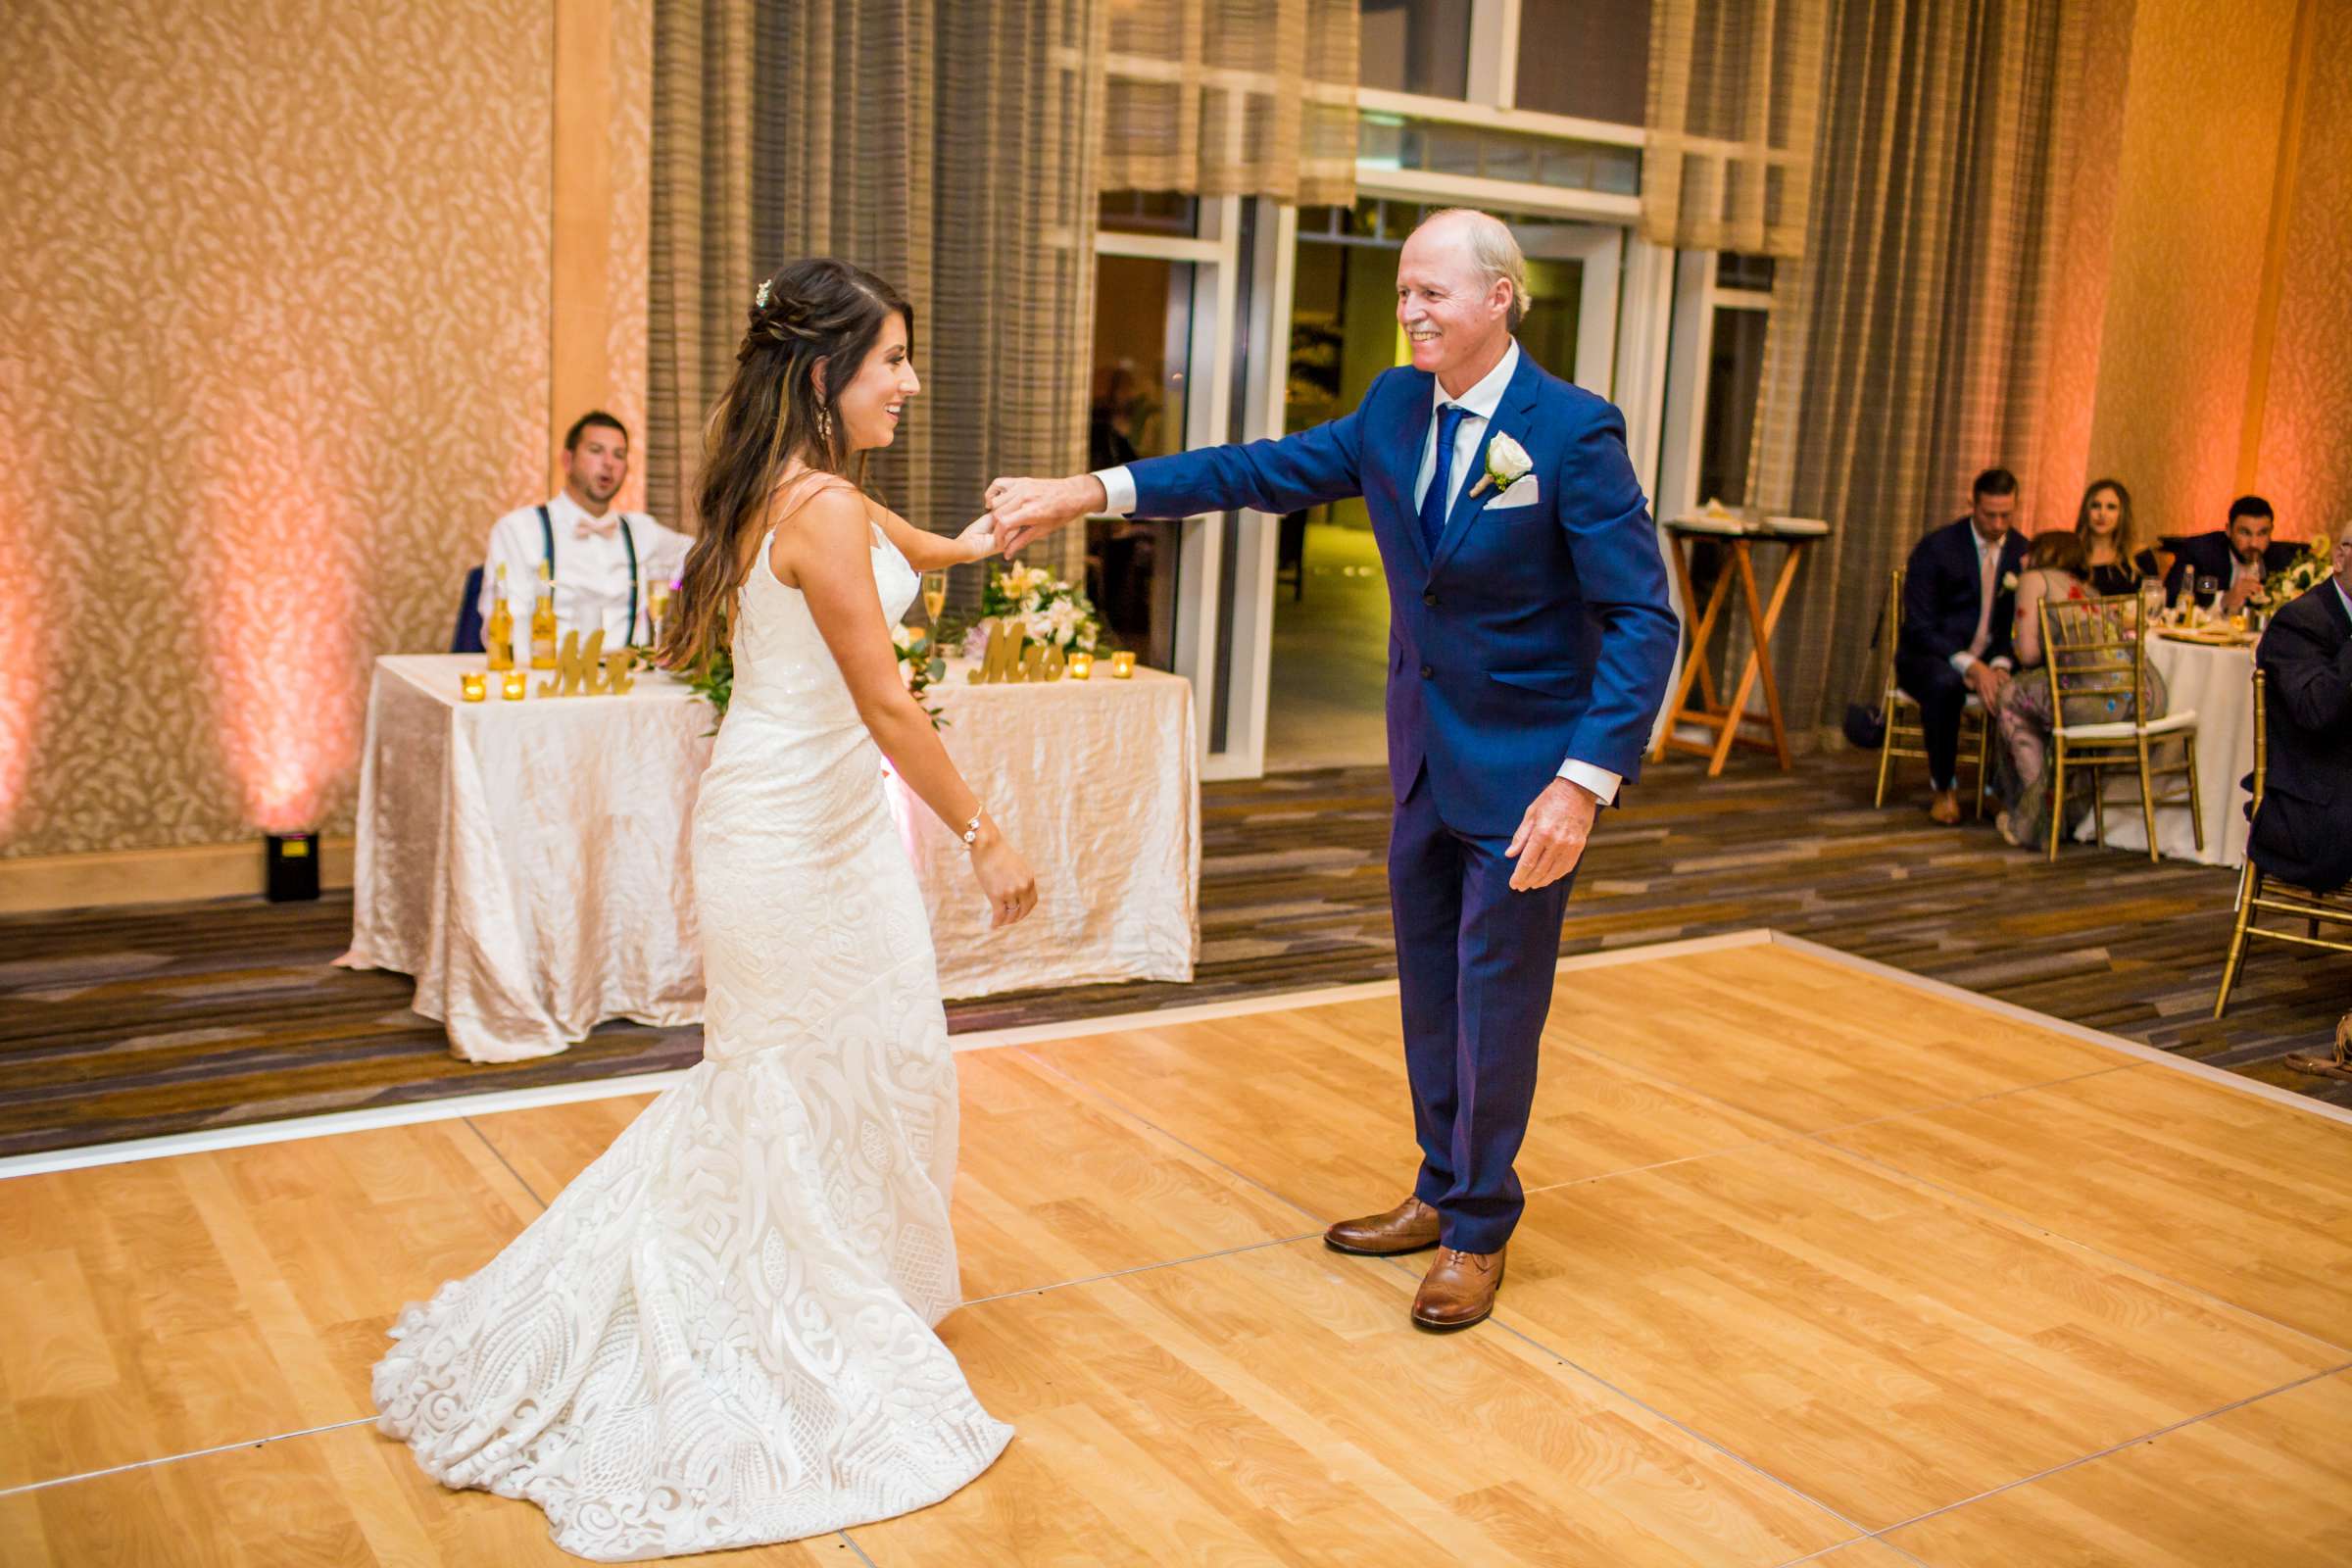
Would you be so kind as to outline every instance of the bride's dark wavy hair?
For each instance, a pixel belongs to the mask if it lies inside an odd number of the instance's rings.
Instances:
[[[731,606],[752,564],[755,530],[785,468],[796,457],[809,466],[863,481],[864,456],[859,453],[853,476],[847,432],[832,411],[840,390],[856,376],[892,314],[904,318],[911,349],[913,309],[895,288],[863,269],[830,258],[791,262],[771,275],[759,290],[728,384],[708,418],[695,497],[696,533],[657,656],[661,665],[700,673],[729,642]]]

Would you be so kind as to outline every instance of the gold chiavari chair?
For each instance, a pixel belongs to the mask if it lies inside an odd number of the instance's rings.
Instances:
[[[2352,941],[2320,936],[2321,923],[2352,925],[2352,893],[2322,894],[2266,876],[2255,862],[2249,850],[2239,883],[2234,924],[2213,1015],[2220,1019],[2237,976],[2249,939],[2257,937],[2352,954]],[[2267,780],[2267,708],[2266,677],[2258,667],[2253,678],[2254,751],[2252,808],[2259,813]],[[2303,920],[2304,932],[2269,929],[2254,922],[2258,911]]]
[[[1896,671],[1896,655],[1901,628],[1905,567],[1893,568],[1880,645],[1884,650],[1881,710],[1885,720],[1874,807],[1884,807],[1892,760],[1897,758],[1927,759],[1918,702],[1898,687]],[[1964,769],[1973,762],[1976,769],[1975,812],[1982,818],[1986,788],[1986,767],[1989,746],[1989,722],[1980,700],[1971,692],[1963,711],[1955,767]]]
[[[2042,602],[2038,612],[2053,719],[2049,858],[2055,860],[2063,825],[2066,777],[2070,769],[2090,772],[2096,840],[2103,843],[2108,772],[2130,768],[2136,772],[2150,859],[2160,859],[2155,813],[2158,806],[2186,805],[2190,813],[2194,843],[2202,851],[2202,818],[2195,762],[2196,713],[2191,710],[2144,720],[2148,693],[2145,599],[2137,594],[2097,599]],[[2088,723],[2066,723],[2065,703],[2099,697],[2132,716]],[[2182,743],[2181,761],[2158,761],[2151,743],[2176,739]],[[2185,773],[2185,791],[2157,794],[2155,780]]]

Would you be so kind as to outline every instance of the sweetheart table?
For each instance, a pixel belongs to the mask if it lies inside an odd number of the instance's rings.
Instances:
[[[703,992],[689,853],[693,805],[712,745],[712,711],[679,680],[644,672],[625,696],[538,698],[508,700],[461,701],[460,673],[483,668],[478,654],[379,658],[369,695],[358,813],[352,946],[338,964],[413,975],[415,1011],[443,1022],[456,1056],[509,1062],[557,1054],[609,1018],[665,1027],[699,1023]],[[1142,668],[1121,682],[1099,665],[1092,681],[974,687],[958,662],[929,695],[946,718],[946,747],[1039,877],[1040,906],[1021,925],[994,933],[959,842],[893,778],[884,780],[930,910],[944,995],[965,999],[1030,988],[1135,979],[1190,980],[1198,948],[1200,813],[1192,690],[1184,679]]]

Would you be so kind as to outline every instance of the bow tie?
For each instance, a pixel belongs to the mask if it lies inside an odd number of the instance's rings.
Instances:
[[[583,515],[575,522],[575,538],[582,540],[597,537],[610,539],[617,530],[621,516],[615,510],[599,518]]]

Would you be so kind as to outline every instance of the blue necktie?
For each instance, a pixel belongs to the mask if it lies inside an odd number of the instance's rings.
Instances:
[[[1420,522],[1430,556],[1434,560],[1446,522],[1456,440],[1461,423],[1469,412],[1461,404],[1441,404],[1433,475],[1420,509]]]

